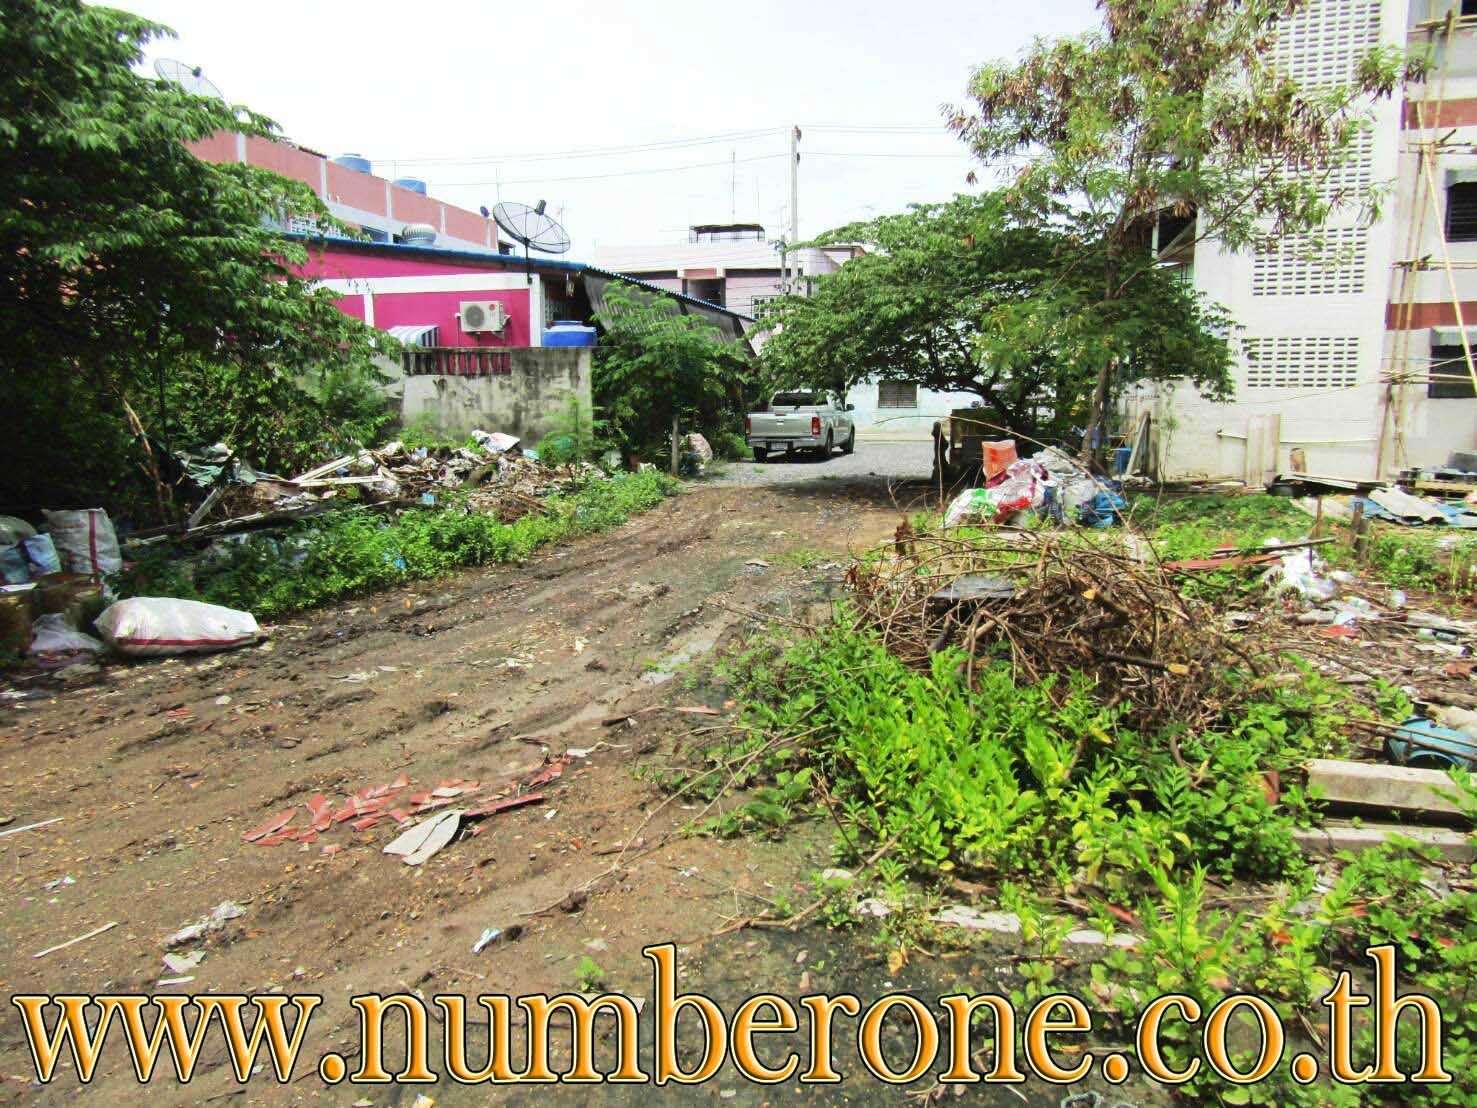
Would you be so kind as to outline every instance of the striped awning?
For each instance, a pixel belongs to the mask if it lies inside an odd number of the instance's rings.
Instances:
[[[435,325],[401,325],[388,328],[388,332],[392,337],[405,344],[432,347],[439,345],[439,328]]]

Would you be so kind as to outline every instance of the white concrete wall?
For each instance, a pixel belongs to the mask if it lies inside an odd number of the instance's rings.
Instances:
[[[1336,209],[1324,233],[1333,244],[1312,262],[1300,251],[1229,254],[1214,244],[1202,244],[1195,255],[1195,288],[1228,309],[1238,325],[1234,400],[1212,404],[1188,385],[1143,389],[1125,399],[1125,420],[1148,408],[1153,414],[1164,476],[1241,477],[1245,469],[1247,427],[1253,416],[1281,415],[1277,468],[1291,469],[1290,451],[1302,448],[1309,472],[1365,479],[1398,467],[1389,446],[1379,458],[1389,351],[1385,326],[1395,261],[1408,253],[1409,198],[1414,195],[1414,158],[1401,154],[1409,132],[1402,132],[1399,96],[1373,104],[1374,127],[1360,156],[1339,171],[1347,184],[1362,191],[1394,184],[1377,223],[1362,227],[1357,205]],[[1404,43],[1408,16],[1405,0],[1314,0],[1288,22],[1286,45],[1274,56],[1300,80],[1346,81],[1356,57],[1375,42]],[[1406,397],[1404,449],[1399,465],[1443,463],[1450,450],[1473,445],[1474,401],[1427,400],[1422,395]],[[1433,283],[1446,281],[1444,271],[1422,276],[1419,299],[1451,298]],[[1439,252],[1439,222],[1428,222],[1431,239],[1421,250]],[[1419,332],[1419,354],[1429,357],[1429,335]],[[1460,245],[1477,262],[1477,243]],[[1253,361],[1247,354],[1259,348],[1263,356]],[[1477,269],[1468,275],[1477,293]]]
[[[923,440],[930,439],[933,422],[948,416],[954,408],[966,408],[980,400],[979,394],[963,392],[944,392],[918,388],[917,407],[908,409],[878,408],[878,387],[875,381],[853,387],[847,395],[847,402],[856,406],[852,414],[859,438],[876,440],[892,439]]]

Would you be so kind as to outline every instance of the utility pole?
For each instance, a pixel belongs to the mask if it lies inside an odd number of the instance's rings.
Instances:
[[[794,244],[799,241],[798,226],[798,169],[800,158],[798,146],[801,138],[801,130],[798,125],[794,125],[791,132],[790,147],[790,217],[789,240],[792,250]],[[800,267],[798,255],[793,266],[794,277],[789,279],[792,294],[797,290]]]

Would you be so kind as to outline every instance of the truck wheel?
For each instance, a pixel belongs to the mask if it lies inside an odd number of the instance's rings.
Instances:
[[[855,428],[853,427],[847,440],[841,448],[844,455],[849,455],[853,454],[855,449],[856,435]]]
[[[756,462],[763,462],[767,459],[768,451],[766,447],[755,446],[753,449],[753,457]]]
[[[819,449],[817,457],[821,460],[829,460],[833,453],[834,446],[833,433],[828,430],[824,446]]]

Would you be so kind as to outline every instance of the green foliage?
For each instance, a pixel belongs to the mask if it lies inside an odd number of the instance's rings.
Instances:
[[[935,390],[976,392],[984,405],[982,417],[1033,437],[1056,437],[1081,420],[1097,369],[1100,346],[1111,345],[1119,359],[1120,381],[1189,376],[1210,395],[1223,395],[1229,388],[1227,319],[1167,271],[1149,270],[1109,304],[1100,303],[1102,236],[1079,234],[1050,222],[1015,216],[999,193],[956,198],[828,231],[817,243],[865,243],[870,251],[814,282],[813,295],[786,297],[766,307],[765,322],[782,326],[767,339],[761,360],[767,379],[787,387],[803,386],[839,393],[871,377],[904,379]]]
[[[622,450],[656,456],[669,449],[673,417],[700,426],[721,426],[724,415],[743,407],[743,384],[749,369],[747,352],[741,345],[726,342],[717,330],[697,317],[678,313],[674,302],[613,283],[606,290],[606,308],[598,320],[607,331],[595,353],[592,380],[596,406],[604,415],[608,435]]]
[[[747,458],[750,452],[747,440],[741,432],[721,430],[707,436],[716,458],[727,461],[732,461]]]
[[[372,330],[338,311],[334,293],[313,290],[294,270],[309,259],[307,249],[278,231],[284,212],[332,225],[328,212],[308,186],[248,165],[207,163],[190,152],[189,144],[223,131],[268,137],[276,130],[268,119],[136,73],[147,45],[168,32],[147,19],[74,0],[14,0],[0,22],[0,49],[8,61],[0,85],[0,284],[9,291],[0,306],[0,387],[8,398],[0,441],[0,499],[20,509],[102,503],[125,515],[148,512],[153,498],[144,475],[150,452],[137,426],[158,446],[198,447],[223,439],[263,469],[285,468],[342,440],[377,431],[384,415],[373,404]],[[170,415],[167,424],[159,411],[161,381]]]
[[[991,873],[1050,876],[1124,889],[1154,870],[1197,864],[1231,875],[1278,876],[1297,868],[1292,830],[1310,812],[1309,798],[1291,784],[1273,801],[1264,773],[1290,771],[1310,757],[1338,749],[1342,691],[1310,672],[1291,687],[1248,687],[1244,700],[1215,734],[1143,736],[1120,724],[1117,713],[1078,676],[1022,687],[1004,661],[974,668],[975,688],[967,685],[958,651],[940,652],[928,673],[907,669],[870,634],[853,631],[843,619],[819,634],[800,638],[771,663],[752,653],[738,671],[757,734],[806,736],[789,762],[819,769],[840,801],[845,820],[878,841],[898,839],[896,856],[922,871],[966,867]],[[1187,770],[1172,755],[1174,743],[1180,748]],[[737,753],[719,750],[709,760]]]
[[[603,989],[606,977],[606,972],[589,954],[581,956],[575,968],[574,981],[577,991],[584,993],[594,992]]]
[[[249,611],[264,619],[412,580],[432,578],[459,566],[522,561],[543,545],[610,528],[657,504],[671,489],[671,482],[660,474],[622,474],[596,483],[568,497],[550,497],[545,514],[530,514],[510,524],[451,505],[438,510],[409,510],[393,522],[361,510],[347,510],[274,536],[253,536],[194,563],[179,562],[170,551],[160,549],[110,580],[118,596],[159,595],[202,600]]]
[[[597,452],[596,436],[604,430],[604,421],[595,419],[590,407],[582,403],[577,395],[571,394],[552,421],[553,428],[539,440],[537,451],[540,461],[547,465],[556,465],[592,459]]]

